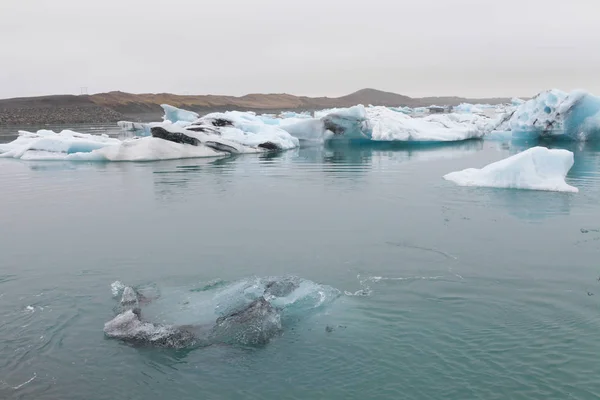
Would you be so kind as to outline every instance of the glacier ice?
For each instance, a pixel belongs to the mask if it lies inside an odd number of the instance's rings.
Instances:
[[[595,140],[600,138],[600,98],[584,91],[579,90],[567,93],[557,89],[552,89],[541,92],[533,98],[519,105],[512,111],[501,117],[491,129],[491,133],[504,132],[511,132],[510,136],[514,139],[534,139],[543,138],[582,141]]]
[[[337,108],[315,111],[312,117],[309,113],[283,112],[277,115],[268,114],[258,115],[252,112],[230,111],[223,113],[213,113],[190,122],[194,115],[188,116],[185,111],[173,107],[165,109],[165,120],[168,120],[167,111],[176,116],[172,118],[177,126],[187,129],[192,125],[209,125],[218,120],[227,120],[231,122],[230,126],[239,129],[236,136],[224,126],[220,133],[222,137],[238,141],[245,144],[256,145],[257,141],[264,140],[259,136],[254,136],[255,141],[250,143],[245,142],[239,131],[258,134],[266,132],[272,133],[284,131],[304,142],[323,142],[340,139],[348,140],[399,141],[424,142],[447,142],[481,138],[488,129],[491,118],[476,111],[483,109],[493,109],[497,106],[483,105],[476,106],[464,104],[458,113],[428,115],[425,107],[412,109],[408,107],[397,108],[378,106],[365,107],[361,105],[345,108]],[[139,134],[147,134],[153,126],[161,126],[156,123],[142,126],[123,123],[124,128],[134,127]],[[282,148],[289,148],[289,145],[282,145]]]
[[[488,165],[481,169],[471,168],[447,174],[443,178],[460,186],[472,186],[521,189],[568,192],[578,192],[578,188],[568,185],[564,179],[574,163],[574,156],[572,152],[562,149],[550,149],[538,146],[534,147],[502,160]]]
[[[35,133],[20,131],[19,137],[12,142],[0,145],[0,157],[27,160],[115,161],[145,161],[205,157],[217,157],[235,153],[258,153],[271,150],[286,150],[297,147],[299,143],[298,139],[279,127],[266,124],[259,118],[251,113],[232,112],[211,114],[189,121],[195,113],[186,114],[187,111],[165,106],[165,122],[145,124],[122,121],[118,124],[122,129],[136,133],[136,137],[123,140],[102,135],[83,134],[67,130],[57,133],[47,130],[41,130]],[[192,139],[188,142],[198,145],[179,143],[152,136],[152,130],[159,127],[171,133],[183,135]],[[177,117],[175,123],[167,122],[170,113]]]
[[[165,113],[163,119],[165,122],[169,122],[174,124],[178,122],[188,122],[190,123],[195,121],[199,118],[199,114],[191,111],[180,109],[170,105],[166,104],[161,105]]]
[[[466,103],[462,103],[452,109],[454,110],[452,111],[459,113],[481,113],[482,111],[482,107],[472,104]]]
[[[483,137],[485,125],[488,122],[487,118],[473,114],[435,114],[420,118],[416,118],[402,113],[396,112],[386,107],[368,107],[367,113],[372,129],[372,139],[376,141],[435,142],[458,141]]]
[[[196,146],[169,141],[150,136],[133,138],[124,140],[97,135],[83,134],[71,131],[56,132],[44,130],[34,133],[23,131],[19,132],[19,137],[12,142],[0,145],[0,157],[27,160],[59,160],[82,161],[149,161],[185,158],[216,157],[228,155],[230,151],[223,151],[222,148],[234,148],[236,153],[259,153],[269,150],[258,146],[266,140],[282,149],[289,149],[297,146],[297,140],[283,130],[276,132],[260,132],[256,134],[249,132],[243,132],[235,128],[225,129],[221,136],[213,133],[194,132],[175,125],[161,124],[173,132],[182,132],[199,140],[200,144]],[[218,144],[224,145],[221,149]]]
[[[280,127],[299,139],[309,141],[324,141],[338,139],[384,141],[395,142],[399,141],[410,142],[442,142],[459,141],[480,138],[485,134],[490,119],[483,115],[462,113],[442,114],[436,114],[416,117],[402,109],[395,109],[390,107],[376,106],[363,107],[359,105],[348,109],[329,109],[316,112],[314,119],[301,119],[291,118],[281,120]]]
[[[305,116],[291,115],[287,118],[280,119],[279,127],[302,141],[317,142],[324,142],[330,140],[340,139],[347,140],[369,140],[371,137],[371,131],[369,122],[366,113],[365,107],[360,105],[348,108],[332,109],[316,111],[313,118]]]

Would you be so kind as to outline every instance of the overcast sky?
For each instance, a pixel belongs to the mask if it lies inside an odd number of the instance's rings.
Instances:
[[[368,87],[414,96],[445,95],[480,96],[530,96],[543,89],[555,87],[565,90],[583,88],[600,95],[600,0],[376,0],[362,1],[340,0],[0,0],[0,98],[63,93],[78,94],[83,86],[91,93],[118,90],[137,93],[168,92],[183,94],[215,94],[280,93],[337,96]]]

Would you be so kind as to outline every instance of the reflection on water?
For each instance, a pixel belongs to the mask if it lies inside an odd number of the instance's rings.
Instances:
[[[231,184],[233,176],[244,176],[251,180],[260,177],[272,177],[290,180],[325,180],[324,184],[334,186],[338,180],[344,181],[341,185],[345,190],[360,189],[360,184],[367,184],[369,176],[385,170],[398,168],[398,164],[420,161],[428,161],[459,158],[483,149],[483,141],[474,140],[448,145],[431,144],[423,145],[401,145],[390,143],[365,142],[359,143],[338,142],[322,146],[305,147],[284,152],[275,152],[258,155],[237,155],[214,159],[201,159],[179,160],[151,163],[157,196],[165,201],[189,186],[191,182],[203,179],[208,175],[212,176],[210,185],[223,191]]]
[[[571,204],[575,195],[568,193],[560,193],[525,190],[517,190],[489,188],[479,188],[477,195],[486,198],[490,207],[506,210],[508,214],[523,220],[534,221],[556,216],[567,215],[571,212]]]

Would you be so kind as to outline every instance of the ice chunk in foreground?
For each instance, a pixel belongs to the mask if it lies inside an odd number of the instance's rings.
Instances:
[[[462,186],[472,186],[506,188],[569,192],[578,192],[578,188],[568,185],[565,181],[565,177],[574,163],[574,156],[572,152],[562,149],[549,149],[537,146],[505,159],[488,165],[481,169],[471,168],[447,174],[443,178]]]
[[[505,131],[512,132],[512,137],[518,139],[529,139],[546,138],[582,141],[592,140],[600,138],[600,98],[583,91],[575,91],[568,93],[556,89],[552,89],[540,93],[532,99],[522,104],[513,112],[500,119],[492,132]]]

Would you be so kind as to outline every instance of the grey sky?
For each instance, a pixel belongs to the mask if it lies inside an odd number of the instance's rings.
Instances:
[[[600,2],[593,0],[301,0],[0,0],[0,98],[61,93],[79,93],[80,87],[87,86],[90,93],[118,90],[133,92],[161,92],[241,95],[255,92],[339,96],[367,86],[414,96],[443,95],[484,96],[528,96],[546,88],[555,87],[565,90],[583,88],[600,95],[600,24]]]

